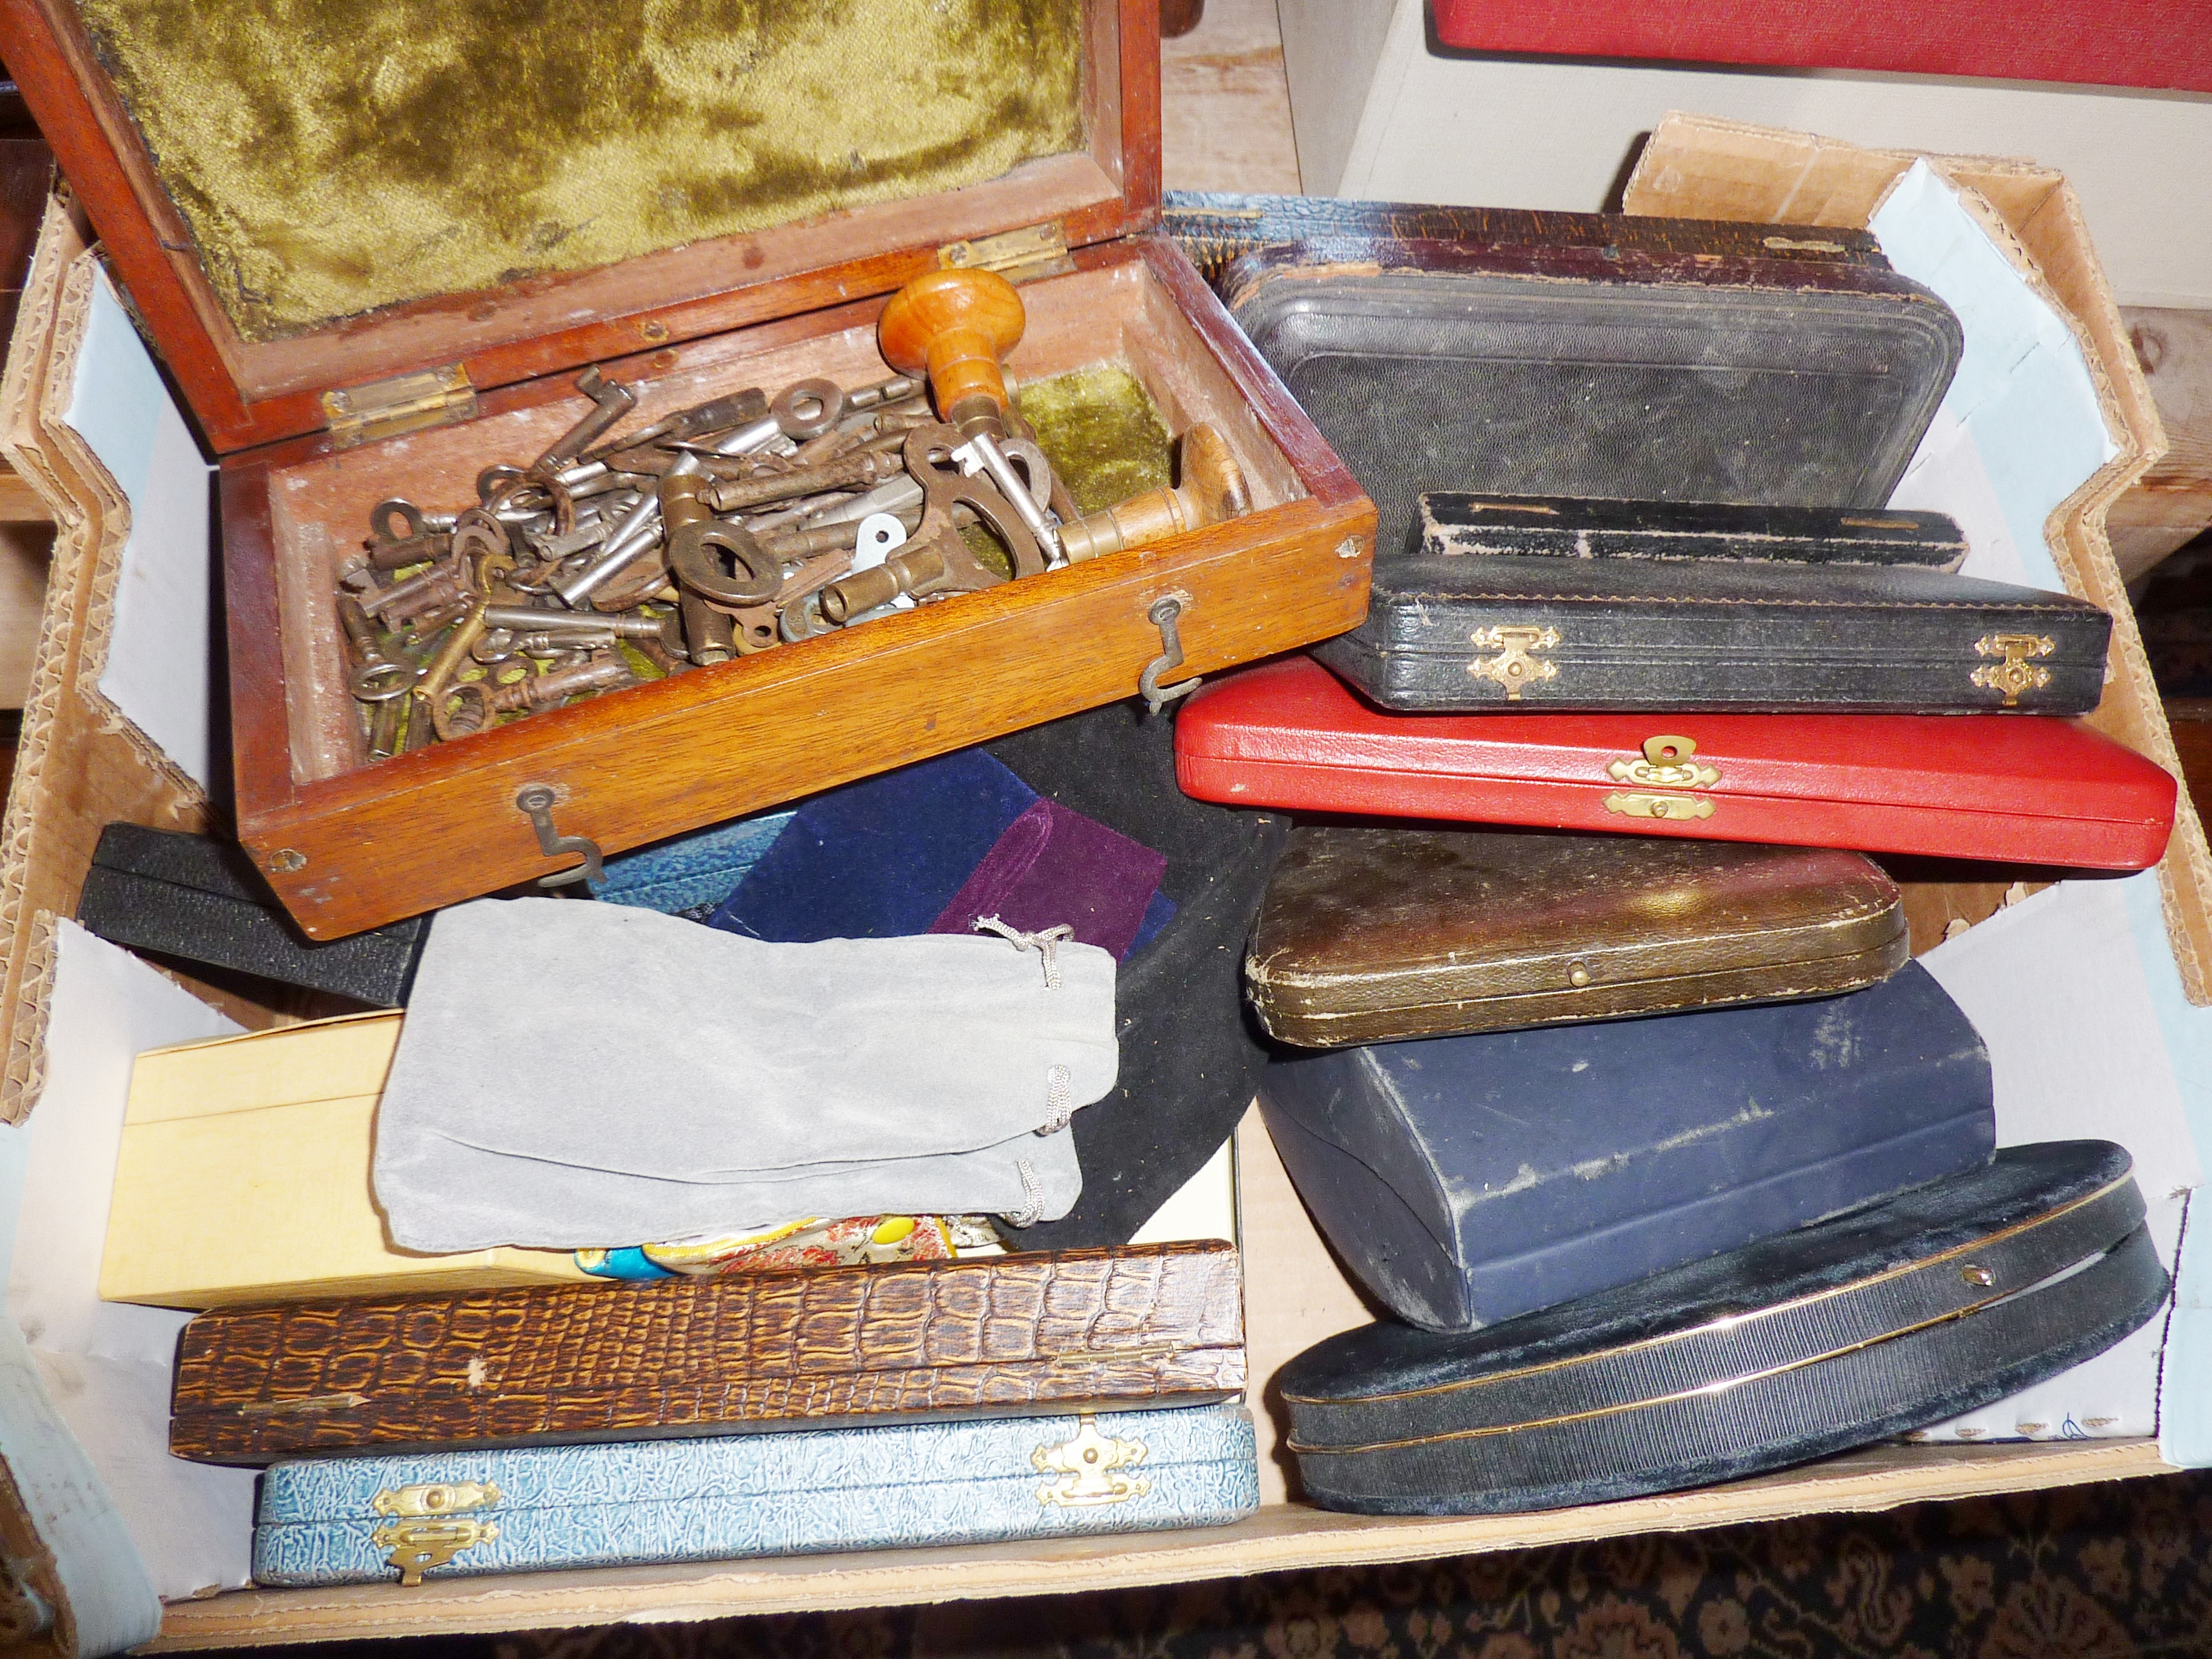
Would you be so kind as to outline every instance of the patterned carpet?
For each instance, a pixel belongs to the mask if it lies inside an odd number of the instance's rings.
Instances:
[[[1893,1511],[1611,1540],[1386,1568],[1296,1573],[1102,1595],[409,1644],[407,1653],[448,1659],[2124,1659],[2129,1656],[2212,1655],[2212,1474],[2148,1479]],[[345,1659],[372,1659],[375,1644],[344,1648]]]

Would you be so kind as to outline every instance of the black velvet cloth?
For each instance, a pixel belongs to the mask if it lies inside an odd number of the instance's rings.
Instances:
[[[1121,1061],[1115,1090],[1076,1114],[1072,1125],[1083,1173],[1083,1196],[1062,1220],[1000,1231],[1013,1249],[1057,1249],[1121,1245],[1221,1147],[1251,1101],[1266,1054],[1244,1012],[1240,975],[1243,949],[1268,878],[1287,843],[1291,824],[1286,813],[1242,811],[1195,801],[1175,783],[1172,720],[1131,699],[1029,729],[988,745],[989,751],[1036,791],[1164,854],[1168,863],[1161,890],[1178,908],[1170,924],[1122,964],[1116,988]]]

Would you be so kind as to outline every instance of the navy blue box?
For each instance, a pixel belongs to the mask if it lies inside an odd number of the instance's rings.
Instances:
[[[1305,1203],[1348,1268],[1394,1314],[1428,1330],[1468,1330],[1611,1287],[1865,1205],[1988,1162],[1994,1146],[1991,1081],[1985,1048],[1964,1014],[1923,968],[1910,963],[1883,984],[1832,999],[1333,1049],[1271,1062],[1261,1080],[1261,1103],[1273,1140]]]

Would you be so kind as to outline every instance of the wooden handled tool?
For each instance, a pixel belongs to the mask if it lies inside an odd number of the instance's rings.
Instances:
[[[1000,362],[1023,337],[1026,311],[1014,286],[995,272],[945,269],[925,274],[905,285],[890,301],[878,323],[879,349],[890,366],[906,374],[926,369],[941,417],[970,440],[980,432],[1002,437],[1008,393]]]
[[[1251,508],[1250,495],[1242,470],[1218,433],[1209,425],[1196,422],[1187,430],[1182,441],[1182,484],[1151,491],[1059,527],[1060,543],[1069,562],[1078,562],[1126,548],[1149,545],[1186,531],[1240,515]]]

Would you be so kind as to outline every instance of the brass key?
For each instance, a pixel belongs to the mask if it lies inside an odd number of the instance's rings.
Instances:
[[[819,603],[822,616],[838,626],[904,593],[919,598],[939,592],[977,591],[1007,580],[977,560],[952,520],[954,506],[967,506],[1006,544],[1016,576],[1042,573],[1045,557],[1012,506],[986,479],[964,477],[938,465],[958,446],[959,434],[946,425],[917,430],[908,437],[905,456],[908,470],[923,484],[925,509],[915,538],[879,565],[848,574],[823,588]]]

